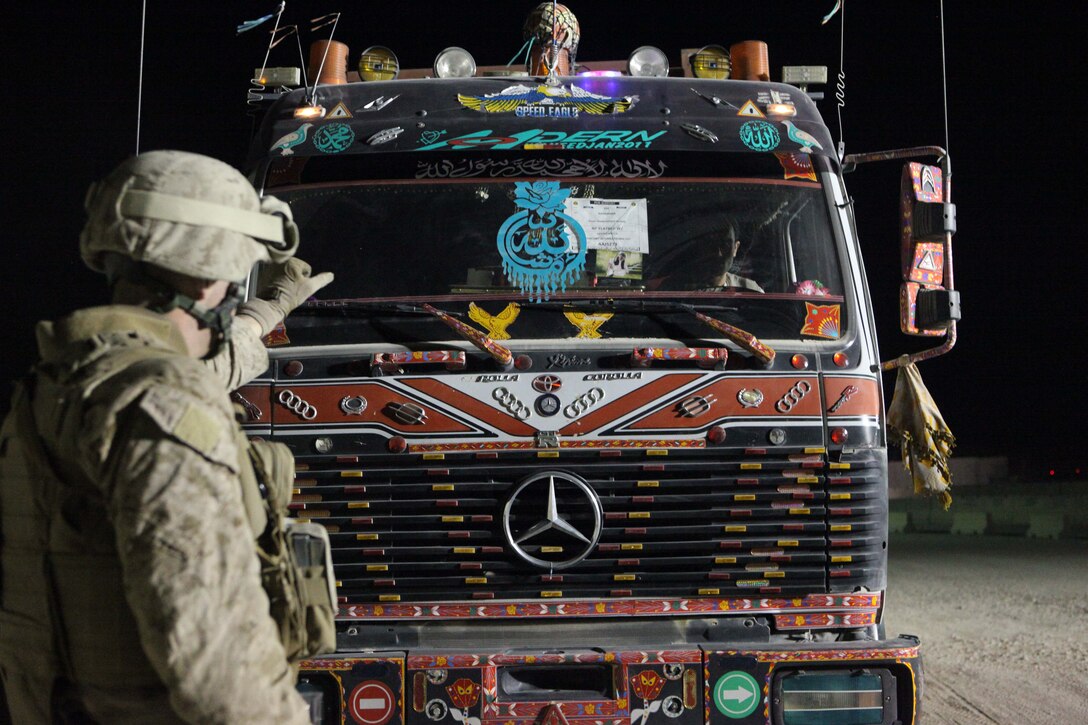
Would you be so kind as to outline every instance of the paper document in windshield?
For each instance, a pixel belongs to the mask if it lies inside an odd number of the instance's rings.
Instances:
[[[647,199],[627,199],[567,198],[566,203],[566,213],[579,222],[587,236],[587,249],[639,252],[648,253]]]

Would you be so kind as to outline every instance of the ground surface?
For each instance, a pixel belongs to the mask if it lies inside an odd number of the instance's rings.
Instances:
[[[888,636],[906,632],[922,637],[925,671],[923,723],[949,725],[984,723],[1082,725],[1088,722],[1088,539],[1055,541],[1015,537],[894,534],[890,544],[889,595],[884,619]]]

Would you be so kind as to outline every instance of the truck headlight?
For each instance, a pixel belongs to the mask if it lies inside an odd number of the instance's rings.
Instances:
[[[882,725],[895,721],[897,712],[895,678],[888,669],[865,669],[856,670],[828,669],[798,670],[784,673],[775,681],[773,699],[777,717],[774,721],[786,725]]]

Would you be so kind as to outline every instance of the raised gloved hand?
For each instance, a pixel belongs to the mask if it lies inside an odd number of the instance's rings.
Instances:
[[[267,287],[258,293],[257,297],[247,300],[239,306],[237,315],[253,318],[260,327],[260,336],[265,336],[275,328],[284,318],[316,292],[330,283],[335,278],[332,272],[326,272],[311,277],[311,266],[298,258],[291,258],[276,266],[277,270]]]

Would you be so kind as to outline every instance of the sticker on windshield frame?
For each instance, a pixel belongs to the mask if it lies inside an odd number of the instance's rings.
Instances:
[[[780,145],[780,134],[774,125],[766,121],[754,120],[743,123],[739,132],[739,138],[746,147],[756,152],[767,152],[772,151]]]
[[[348,150],[355,141],[355,134],[350,125],[343,123],[334,123],[323,126],[314,134],[313,141],[314,147],[323,153],[330,154],[337,154]]]
[[[595,94],[576,85],[551,87],[541,83],[535,87],[520,84],[510,86],[496,93],[481,95],[471,95],[457,94],[458,101],[464,107],[481,113],[496,114],[512,113],[519,117],[577,118],[581,113],[596,115],[616,115],[628,112],[639,100],[638,96],[611,97]]]
[[[511,335],[505,330],[512,325],[520,313],[520,307],[517,303],[511,302],[499,313],[493,315],[471,301],[468,310],[469,318],[485,328],[491,340],[503,340],[510,339]]]
[[[573,283],[582,277],[586,263],[586,236],[581,224],[564,212],[564,203],[573,189],[561,189],[558,181],[536,181],[532,182],[515,182],[515,204],[521,209],[506,219],[497,233],[496,243],[503,262],[503,270],[510,282],[528,296],[532,303],[549,299],[552,294],[565,291],[568,283]]]
[[[308,131],[315,124],[309,123],[303,123],[296,129],[284,135],[275,142],[269,149],[269,153],[279,150],[281,156],[285,156],[294,155],[293,148],[305,142],[308,135]]]

